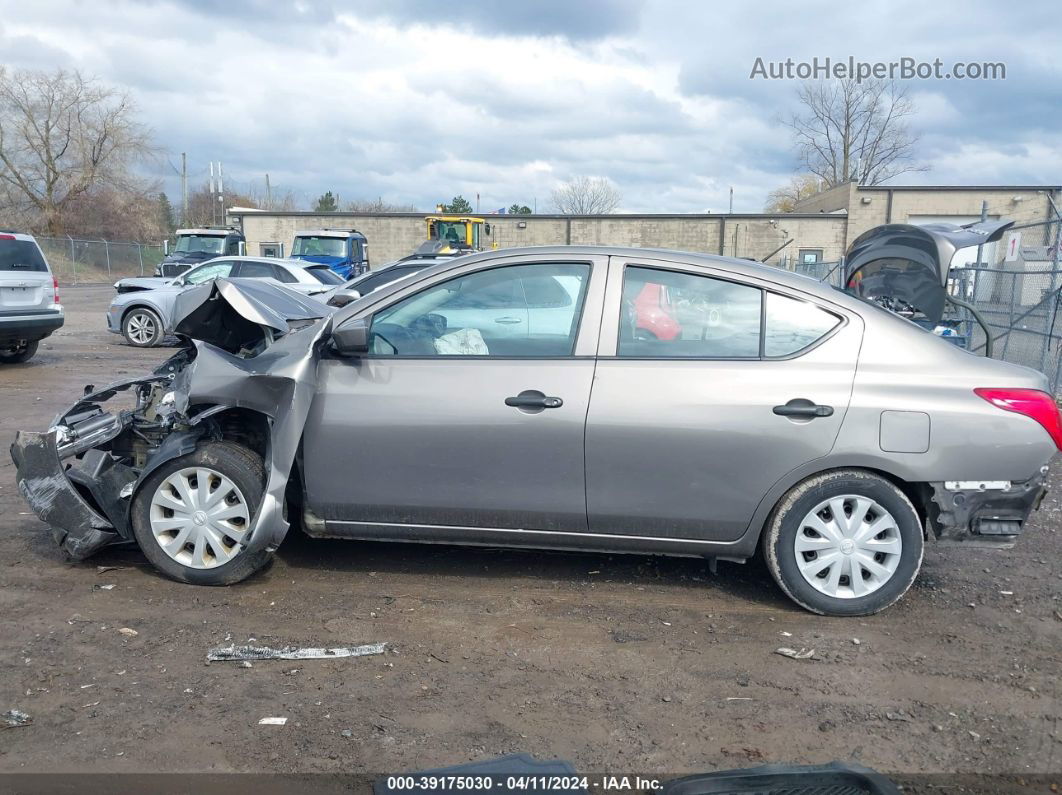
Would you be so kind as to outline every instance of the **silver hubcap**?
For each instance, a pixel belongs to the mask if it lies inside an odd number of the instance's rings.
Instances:
[[[209,569],[225,564],[242,551],[242,542],[248,529],[250,516],[244,496],[230,479],[210,468],[194,467],[179,470],[165,478],[155,491],[150,504],[150,523],[155,540],[166,554],[182,565],[198,569]]]
[[[129,319],[127,323],[127,332],[130,338],[135,342],[141,344],[147,343],[154,337],[156,329],[156,325],[153,318],[149,315],[142,313],[135,313]]]
[[[799,570],[806,581],[819,591],[831,597],[847,599],[862,597],[874,592],[890,580],[900,562],[902,543],[897,523],[890,513],[873,500],[863,496],[844,495],[825,500],[810,511],[801,522],[796,535],[794,553]]]

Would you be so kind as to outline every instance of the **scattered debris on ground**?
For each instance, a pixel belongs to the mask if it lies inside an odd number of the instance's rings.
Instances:
[[[5,722],[7,728],[12,728],[30,725],[33,719],[28,714],[17,709],[13,709],[4,713],[2,717]]]
[[[365,656],[383,654],[386,649],[387,643],[375,643],[357,646],[325,648],[288,646],[280,648],[246,645],[232,645],[215,647],[209,650],[207,657],[209,661],[291,660],[312,659],[328,659]]]
[[[798,660],[810,659],[814,657],[815,649],[810,649],[802,648],[798,651],[788,647],[781,647],[775,650],[775,654]]]
[[[263,717],[258,722],[259,725],[275,725],[282,726],[286,724],[288,719],[287,717]]]

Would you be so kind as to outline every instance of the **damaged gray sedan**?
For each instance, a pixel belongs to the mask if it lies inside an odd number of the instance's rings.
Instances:
[[[1007,546],[1014,542],[1043,493],[1046,467],[1062,440],[1062,421],[1040,373],[966,352],[872,302],[786,272],[741,260],[677,252],[591,247],[553,247],[490,252],[444,262],[335,309],[271,283],[221,279],[181,294],[175,329],[186,345],[150,376],[88,392],[44,433],[20,432],[12,449],[21,491],[70,556],[84,558],[107,544],[135,542],[160,570],[179,581],[208,585],[235,584],[263,566],[293,524],[318,537],[682,555],[741,562],[761,550],[782,590],[806,609],[833,615],[866,615],[897,601],[917,576],[925,541]],[[936,280],[965,233],[915,233],[887,237],[882,256],[892,264],[908,256]],[[861,250],[865,292],[884,263]],[[926,234],[938,259],[926,263]]]

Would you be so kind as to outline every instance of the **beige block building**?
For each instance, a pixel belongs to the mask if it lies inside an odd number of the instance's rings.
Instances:
[[[1054,217],[1048,196],[1062,204],[1062,189],[1058,186],[859,186],[853,183],[819,193],[801,202],[793,213],[763,214],[619,214],[595,216],[535,215],[482,215],[492,226],[487,242],[501,248],[538,245],[587,244],[674,249],[750,258],[790,269],[804,263],[837,261],[860,233],[883,223],[919,223],[952,219],[959,223],[980,218],[982,202],[987,202],[989,216],[1013,219],[1021,223],[1042,222]],[[426,239],[425,213],[391,213],[369,214],[257,211],[233,207],[228,219],[243,228],[249,254],[258,255],[273,247],[289,251],[296,231],[325,228],[356,228],[368,238],[371,262],[376,267],[412,253]]]

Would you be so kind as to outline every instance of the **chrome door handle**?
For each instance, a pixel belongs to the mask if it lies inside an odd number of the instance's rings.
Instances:
[[[500,324],[518,324],[522,322],[521,319],[512,317],[501,317],[495,319],[494,322]]]
[[[833,415],[834,411],[833,407],[825,405],[818,405],[807,399],[792,399],[785,404],[773,407],[773,413],[780,416],[806,418],[828,417]]]

